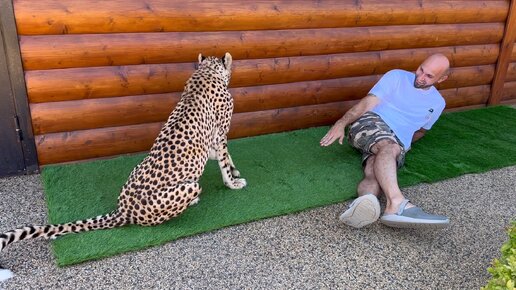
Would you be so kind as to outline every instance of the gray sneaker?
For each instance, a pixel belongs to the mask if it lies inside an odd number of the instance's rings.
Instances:
[[[350,204],[348,209],[345,212],[341,214],[339,219],[345,224],[355,228],[360,228],[368,225],[374,222],[379,219],[380,213],[380,204],[377,197],[372,194],[367,194],[357,198]]]
[[[419,207],[406,208],[407,203],[410,201],[406,199],[400,204],[400,208],[397,213],[393,214],[385,214],[381,217],[380,221],[384,224],[391,227],[404,228],[443,228],[449,226],[449,219],[445,216],[430,214],[425,212]]]

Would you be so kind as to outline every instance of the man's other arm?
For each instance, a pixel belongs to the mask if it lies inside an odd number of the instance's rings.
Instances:
[[[414,133],[412,140],[412,144],[413,143],[422,138],[425,134],[427,130],[422,128],[420,129]]]

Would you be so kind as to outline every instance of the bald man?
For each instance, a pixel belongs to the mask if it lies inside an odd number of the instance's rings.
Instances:
[[[386,208],[379,221],[387,226],[405,228],[441,228],[449,225],[449,219],[443,216],[427,213],[407,200],[400,190],[397,179],[397,169],[403,165],[406,152],[411,148],[411,144],[422,137],[438,119],[445,107],[445,102],[434,85],[446,80],[449,72],[449,61],[443,54],[433,54],[420,65],[415,73],[396,69],[386,73],[362,100],[344,114],[320,141],[320,146],[328,146],[337,140],[342,144],[345,134],[345,128],[348,127],[347,141],[361,152],[364,177],[358,185],[357,190],[358,197],[340,217],[341,221],[350,226],[360,228],[376,221],[380,216],[380,206],[378,197],[382,192],[386,198]]]

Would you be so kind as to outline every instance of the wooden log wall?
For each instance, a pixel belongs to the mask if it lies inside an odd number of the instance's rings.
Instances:
[[[510,0],[468,1],[373,0],[367,1],[213,1],[121,0],[99,1],[13,0],[39,161],[41,165],[87,159],[148,150],[161,127],[178,100],[185,82],[195,68],[198,53],[221,56],[227,51],[232,53],[234,70],[230,86],[235,102],[235,111],[229,138],[235,138],[330,124],[366,94],[383,73],[395,68],[414,70],[431,53],[441,52],[448,56],[453,67],[450,79],[438,87],[447,101],[447,109],[484,106],[489,98],[510,6]],[[513,50],[503,90],[503,102],[516,100],[516,50]]]
[[[516,46],[513,42],[513,47],[509,65],[502,90],[501,101],[502,104],[512,104],[510,105],[516,104]]]

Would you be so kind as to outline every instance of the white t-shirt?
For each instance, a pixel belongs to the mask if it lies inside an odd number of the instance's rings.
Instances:
[[[400,140],[405,149],[409,151],[414,133],[421,128],[429,130],[438,119],[445,107],[445,101],[436,88],[433,86],[426,90],[420,89],[414,87],[415,74],[404,70],[395,69],[386,73],[370,91],[369,93],[378,97],[382,101],[371,110],[380,116],[393,131]]]

